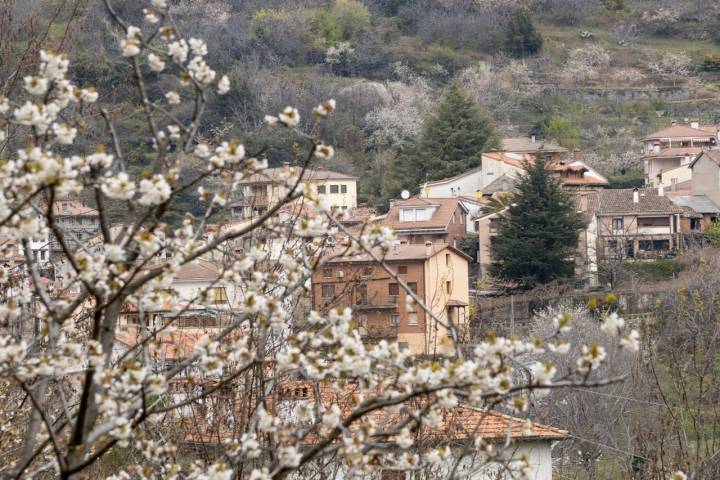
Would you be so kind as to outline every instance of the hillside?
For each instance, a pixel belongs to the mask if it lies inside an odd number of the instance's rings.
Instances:
[[[720,60],[717,56],[715,5],[705,1],[485,0],[475,2],[415,0],[306,0],[302,2],[217,0],[203,2],[176,0],[172,17],[180,31],[208,39],[211,61],[225,66],[237,88],[219,105],[213,105],[202,132],[209,140],[220,133],[237,136],[255,151],[266,146],[271,164],[300,160],[287,155],[296,139],[284,133],[262,130],[262,117],[292,105],[307,113],[319,98],[336,97],[340,108],[333,122],[324,127],[323,136],[337,148],[338,155],[326,166],[362,176],[361,199],[380,206],[397,188],[386,180],[396,158],[414,146],[426,118],[450,83],[455,81],[491,116],[499,135],[535,135],[553,138],[569,148],[581,148],[587,161],[606,174],[627,179],[638,178],[640,146],[637,139],[674,118],[697,117],[710,122],[720,115],[716,106]],[[100,87],[106,99],[128,104],[136,93],[126,88],[129,72],[116,58],[117,35],[104,20],[103,6],[94,3],[45,0],[30,3],[13,1],[4,4],[15,20],[0,37],[0,51],[16,58],[36,58],[23,48],[30,41],[32,51],[58,39],[75,62],[74,76],[86,84]],[[540,34],[541,46],[533,55],[531,43],[523,44],[527,28]],[[143,21],[131,7],[117,1],[117,9],[138,25]],[[120,126],[120,135],[133,141],[133,121]],[[153,77],[149,92],[157,92],[164,82],[162,75]],[[79,46],[97,45],[91,59]],[[5,95],[18,86],[11,79],[4,84]],[[2,78],[14,78],[1,63]],[[148,160],[138,157],[136,163],[140,169]],[[33,67],[29,59],[20,70]],[[311,119],[305,115],[302,122],[309,126]]]

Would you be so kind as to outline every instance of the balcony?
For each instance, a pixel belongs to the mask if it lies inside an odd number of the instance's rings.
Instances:
[[[242,196],[237,199],[234,203],[234,205],[239,206],[251,206],[264,207],[269,204],[269,198],[266,196],[252,195],[247,196]]]
[[[383,302],[379,300],[363,300],[356,302],[355,310],[368,310],[391,309],[395,309],[397,306],[397,300],[398,296],[389,296],[387,302]]]
[[[669,226],[639,226],[637,229],[637,233],[643,235],[667,235],[671,234],[671,230]]]
[[[384,321],[374,320],[368,322],[364,330],[363,337],[367,339],[390,339],[397,338],[398,334],[398,326],[393,326],[386,320]]]

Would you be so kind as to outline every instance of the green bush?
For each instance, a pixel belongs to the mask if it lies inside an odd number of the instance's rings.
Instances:
[[[703,62],[701,66],[702,70],[707,71],[720,71],[720,54],[706,54],[704,57]]]
[[[627,270],[636,274],[644,281],[657,281],[670,280],[676,275],[684,269],[684,265],[677,260],[673,259],[663,259],[647,262],[623,262],[622,267]]]

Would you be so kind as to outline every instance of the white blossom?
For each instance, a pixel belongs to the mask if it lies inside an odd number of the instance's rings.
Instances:
[[[142,205],[149,206],[157,205],[166,201],[169,199],[172,192],[171,188],[164,176],[157,174],[150,179],[144,179],[140,181],[139,188],[140,196],[138,199],[138,203]]]
[[[199,56],[203,56],[207,55],[207,46],[205,42],[201,39],[194,38],[190,38],[188,42],[191,50],[193,54]]]
[[[53,128],[53,132],[57,139],[60,144],[68,145],[73,143],[74,140],[77,133],[77,129],[66,126],[68,125],[62,124],[54,123],[52,127]]]
[[[101,188],[104,194],[110,198],[121,200],[129,200],[135,195],[135,184],[130,179],[126,172],[120,172],[115,176],[107,178],[104,181]]]
[[[165,62],[161,60],[159,56],[151,52],[148,56],[148,64],[151,70],[155,72],[161,72],[165,67]]]
[[[167,101],[170,105],[178,105],[181,103],[181,99],[179,94],[177,92],[173,91],[168,91],[170,92],[166,92],[165,96]]]
[[[288,106],[278,116],[278,120],[286,126],[290,128],[296,127],[299,123],[300,117],[298,110],[295,108]],[[267,116],[266,119],[267,122]]]
[[[181,40],[173,42],[168,45],[168,55],[177,63],[184,63],[186,60],[189,52],[189,48],[186,41],[182,38]]]
[[[223,75],[218,83],[217,89],[217,93],[220,95],[224,95],[228,93],[230,90],[230,83],[229,79],[227,75]]]
[[[49,84],[48,79],[36,76],[27,76],[23,78],[24,82],[24,87],[31,95],[40,96],[44,95],[47,92]]]
[[[621,347],[631,352],[637,352],[640,346],[639,342],[640,338],[640,333],[636,330],[633,329],[622,337],[620,341]]]
[[[315,146],[314,155],[322,159],[331,159],[334,155],[334,151],[333,147],[322,143]]]
[[[127,29],[126,37],[121,40],[121,45],[122,55],[125,57],[132,57],[136,56],[140,53],[141,41],[141,32],[139,28],[130,25]]]

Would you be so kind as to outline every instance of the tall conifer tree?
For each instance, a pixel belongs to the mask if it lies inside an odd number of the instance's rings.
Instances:
[[[569,195],[563,190],[558,181],[550,176],[542,159],[532,164],[526,165],[526,171],[517,183],[518,192],[513,203],[500,218],[498,233],[491,246],[493,261],[491,272],[497,278],[514,283],[521,287],[527,288],[561,278],[571,277],[573,273],[572,258],[576,251],[579,234],[586,224]]]
[[[457,83],[452,83],[435,110],[426,120],[418,142],[410,151],[397,159],[394,174],[398,184],[411,190],[417,190],[419,184],[426,180],[433,180],[456,175],[480,165],[482,152],[498,147],[499,141],[490,118],[478,108],[474,102]]]

